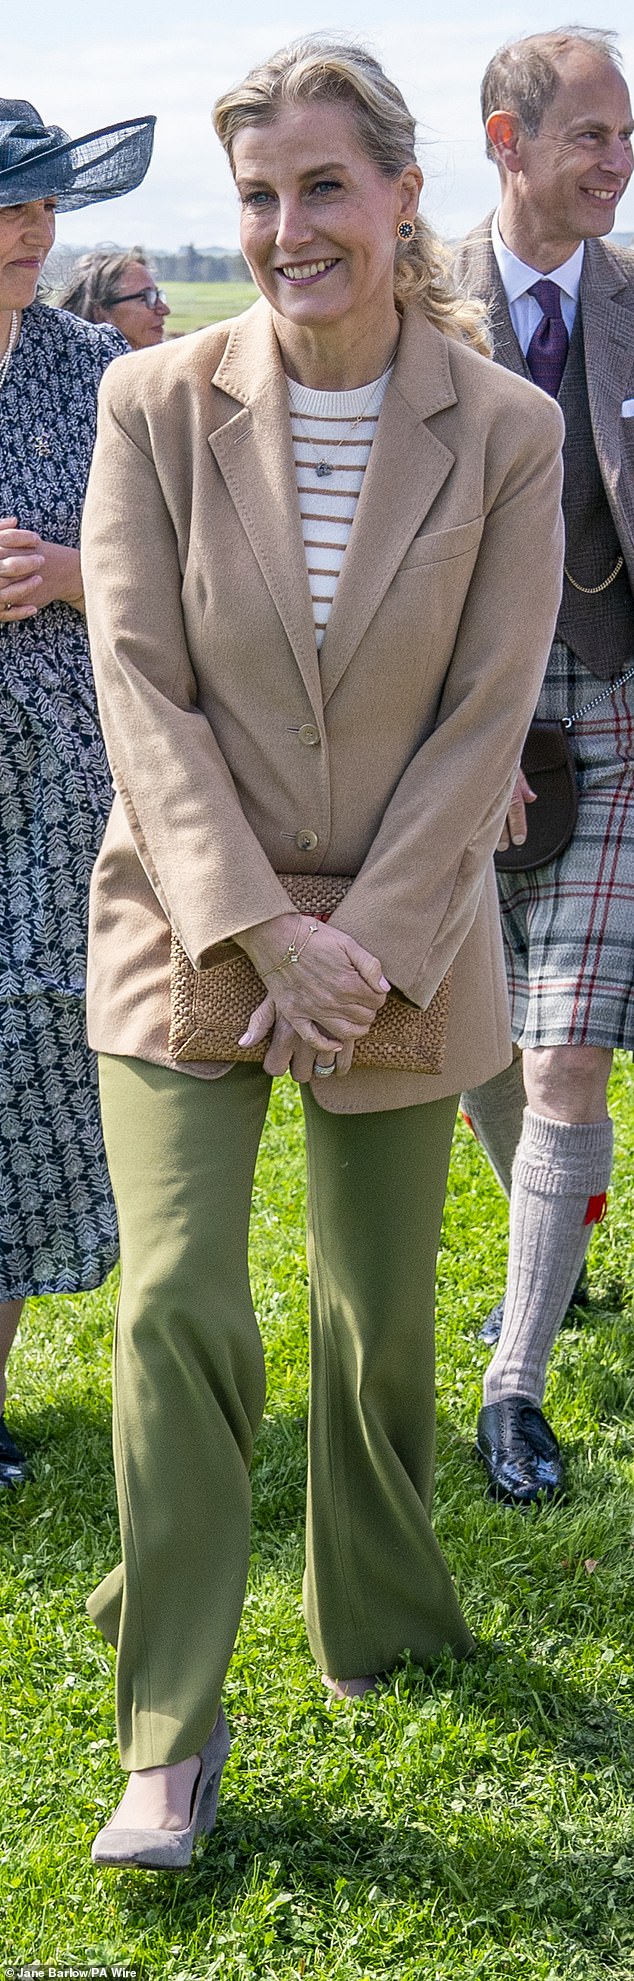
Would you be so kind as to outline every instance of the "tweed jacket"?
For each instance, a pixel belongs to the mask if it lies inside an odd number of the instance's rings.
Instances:
[[[634,418],[623,418],[621,405],[634,396],[634,252],[591,238],[585,244],[580,293],[583,322],[587,385],[594,441],[600,472],[631,584],[634,591]],[[462,242],[455,264],[456,277],[468,295],[481,297],[488,304],[494,357],[499,364],[528,378],[528,369],[512,325],[507,300],[491,242],[492,214]]]
[[[424,1007],[453,961],[450,1027],[444,1072],[436,1077],[361,1069],[314,1087],[320,1104],[338,1112],[390,1108],[444,1095],[489,1077],[511,1059],[508,1007],[492,858],[545,667],[559,600],[563,546],[560,513],[562,419],[556,404],[431,327],[418,307],[406,311],[395,369],[387,390],[321,654],[317,651],[295,480],[286,383],[269,306],[260,300],[244,317],[114,363],[106,374],[84,521],[82,559],[97,693],[117,795],[92,882],[88,982],[88,1032],[94,1048],[168,1064],[170,924],[197,967],[218,941],[291,907],[277,873],[315,870],[356,876],[334,921],[379,957],[389,979]]]

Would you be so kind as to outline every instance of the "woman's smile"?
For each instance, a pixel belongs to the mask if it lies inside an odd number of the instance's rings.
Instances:
[[[338,263],[339,258],[333,257],[328,259],[320,259],[309,262],[290,264],[283,264],[276,272],[281,273],[285,280],[295,284],[312,282],[329,273]]]

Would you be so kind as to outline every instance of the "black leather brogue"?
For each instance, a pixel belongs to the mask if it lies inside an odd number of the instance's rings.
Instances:
[[[486,1468],[489,1494],[497,1499],[520,1506],[529,1505],[541,1496],[550,1499],[564,1491],[565,1484],[563,1463],[558,1441],[540,1408],[528,1398],[518,1395],[482,1407],[478,1419],[476,1449]]]
[[[0,1489],[23,1484],[29,1473],[29,1465],[25,1454],[16,1443],[9,1431],[3,1415],[0,1418]]]

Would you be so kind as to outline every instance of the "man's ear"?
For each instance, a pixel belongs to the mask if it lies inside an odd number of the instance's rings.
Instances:
[[[517,116],[512,112],[500,110],[492,112],[487,120],[486,127],[487,136],[494,151],[497,162],[507,170],[515,174],[520,168],[518,153],[518,145],[521,129]]]

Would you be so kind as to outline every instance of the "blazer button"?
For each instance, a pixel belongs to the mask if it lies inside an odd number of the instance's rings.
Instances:
[[[305,723],[299,728],[298,733],[299,740],[304,746],[311,747],[318,745],[321,740],[319,728],[311,723]]]
[[[317,833],[310,829],[301,829],[295,836],[295,843],[298,849],[302,851],[312,851],[317,847],[319,842]]]

